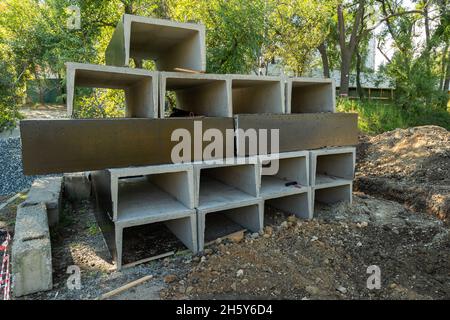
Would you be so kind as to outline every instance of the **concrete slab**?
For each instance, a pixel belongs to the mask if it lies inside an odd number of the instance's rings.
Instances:
[[[67,199],[71,201],[79,201],[88,200],[91,195],[91,182],[89,178],[89,173],[85,172],[74,173],[64,174],[63,178],[64,190],[64,194]]]
[[[227,117],[232,117],[231,98],[231,79],[227,76],[223,75],[205,74],[193,74],[177,72],[160,72],[160,117],[164,118],[168,112],[168,106],[166,100],[166,92],[174,92],[176,96],[176,108],[195,115]]]
[[[189,23],[183,23],[167,20],[125,14],[118,23],[106,51],[105,57],[107,65],[124,66],[129,66],[130,59],[147,60],[154,60],[158,71],[174,71],[174,68],[178,68],[191,69],[201,71],[206,71],[205,25]]]
[[[35,204],[22,204],[18,207],[16,219],[14,239],[12,246],[12,264],[13,292],[16,297],[38,292],[52,289],[52,263],[50,238],[47,215],[47,210],[44,203],[39,203]]]
[[[356,151],[355,147],[347,147],[345,148],[329,148],[310,151],[310,161],[311,165],[310,176],[311,185],[315,187],[320,186],[327,187],[331,187],[336,185],[340,185],[353,180],[355,171]]]
[[[280,114],[285,113],[285,103],[284,92],[285,88],[284,81],[281,77],[245,75],[228,75],[231,79],[232,101],[232,107],[233,115],[240,114],[259,114],[263,113]]]
[[[336,92],[334,80],[330,79],[306,78],[298,77],[296,78],[288,78],[286,82],[286,113],[307,113],[330,112],[335,112],[336,105],[335,92]]]
[[[59,217],[62,209],[62,177],[49,177],[35,180],[32,185],[26,199],[23,204],[26,206],[44,203],[46,207],[46,212],[48,216],[48,225],[51,227],[55,226],[59,221]]]
[[[263,200],[259,200],[254,203],[255,204],[238,207],[231,209],[215,211],[215,214],[225,215],[229,219],[233,221],[238,224],[244,228],[253,232],[257,232],[261,231],[263,227],[264,212],[263,204]],[[197,209],[198,235],[198,250],[203,252],[205,243],[205,232],[206,221],[208,218],[208,213],[202,212]]]
[[[196,117],[192,118],[148,119],[88,119],[44,120],[25,120],[20,122],[22,141],[22,158],[25,175],[48,174],[100,170],[104,169],[172,163],[172,151],[183,139],[172,141],[172,135],[176,129],[184,129],[188,132],[190,137],[197,139],[199,135],[211,128],[219,130],[225,138],[227,129],[234,130],[233,118],[215,118]],[[191,147],[190,154],[190,160],[201,160],[203,155],[195,150],[196,143],[188,143]],[[224,155],[226,150],[234,150],[234,139],[224,139],[223,144]],[[201,151],[212,142],[204,140],[199,149]],[[223,158],[223,155],[217,154],[212,157]]]
[[[158,118],[158,73],[142,69],[135,69],[119,67],[99,65],[76,63],[66,63],[67,75],[66,79],[67,95],[67,113],[71,118],[74,113],[74,109],[75,87],[86,87],[116,89],[124,90],[126,101],[126,117],[131,118]]]
[[[250,155],[256,155],[258,151],[249,150],[249,144],[245,134],[249,129],[257,130],[264,129],[268,130],[267,137],[268,145],[272,146],[270,130],[279,130],[279,148],[278,152],[286,152],[313,149],[336,146],[355,146],[358,142],[357,114],[339,113],[319,113],[315,114],[295,114],[273,115],[262,114],[256,115],[243,114],[235,116],[235,126],[237,130],[236,143],[237,156],[240,157]],[[270,153],[270,149],[261,151],[258,154]],[[252,143],[260,143],[257,141]]]

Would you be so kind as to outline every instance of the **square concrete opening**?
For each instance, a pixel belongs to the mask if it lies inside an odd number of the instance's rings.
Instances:
[[[311,182],[313,186],[330,186],[347,182],[353,180],[355,164],[355,152],[354,148],[350,148],[346,149],[326,149],[314,151],[311,151]]]
[[[209,212],[221,210],[236,206],[249,204],[254,202],[259,193],[257,182],[258,178],[255,164],[243,164],[239,165],[234,165],[208,168],[208,167],[203,168],[201,167],[197,168],[196,179],[196,187],[197,193],[195,201],[195,207],[200,210]]]
[[[285,113],[284,100],[284,84],[280,78],[276,77],[250,76],[236,75],[230,75],[232,79],[232,108],[233,114],[252,114],[265,113],[280,114]]]
[[[163,72],[160,77],[160,110],[162,118],[172,116],[191,116],[196,115],[220,117],[231,117],[231,96],[229,88],[229,82],[225,76],[201,74],[173,73]],[[170,101],[167,98],[167,94],[173,92],[175,95],[175,105],[170,105]]]
[[[106,51],[106,64],[120,66],[129,66],[129,59],[142,60],[154,60],[158,71],[174,71],[174,68],[181,68],[205,71],[206,67],[205,27],[199,24],[183,23],[168,20],[151,18],[125,14],[117,25]]]
[[[271,207],[282,211],[288,214],[293,214],[300,218],[305,219],[312,219],[313,214],[312,201],[311,191],[310,187],[306,187],[304,192],[297,194],[290,195],[276,198],[269,199],[265,201],[265,205],[267,205]]]
[[[145,70],[141,70],[98,65],[75,63],[67,63],[67,111],[69,116],[74,116],[74,104],[76,88],[93,88],[116,89],[123,90],[125,97],[125,117],[134,118],[158,118],[158,77],[156,73]]]
[[[272,156],[261,156],[259,157],[261,164],[261,183],[260,194],[263,199],[279,197],[304,192],[309,184],[309,154],[306,150],[301,152],[293,152],[277,154],[273,154]],[[279,159],[273,159],[273,157],[277,157]]]
[[[218,211],[214,213],[205,213],[197,212],[198,226],[198,248],[200,252],[204,249],[205,239],[205,234],[208,234],[208,241],[212,241],[225,235],[223,230],[227,230],[231,231],[227,234],[235,232],[236,224],[252,232],[259,232],[263,227],[263,206],[261,202],[256,204],[230,209]],[[218,224],[223,226],[221,231],[215,235],[205,228],[209,227],[214,228],[214,230],[221,230],[217,226]],[[218,216],[224,216],[216,222],[217,216]],[[210,223],[209,218],[213,219]],[[230,219],[233,223],[229,223]]]
[[[314,188],[314,194],[313,198],[314,202],[319,202],[327,204],[331,204],[339,202],[347,202],[352,203],[352,182],[336,186],[324,188]]]
[[[335,112],[335,86],[333,80],[325,79],[297,78],[292,79],[288,79],[287,85],[286,102],[286,107],[287,113],[308,113],[331,112]]]

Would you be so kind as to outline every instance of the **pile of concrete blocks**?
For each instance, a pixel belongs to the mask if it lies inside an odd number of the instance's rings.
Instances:
[[[67,102],[69,115],[74,116],[75,87],[124,89],[126,100],[126,119],[27,120],[21,122],[24,172],[28,174],[41,174],[91,171],[93,190],[99,209],[97,218],[104,233],[118,269],[122,268],[123,229],[162,221],[182,243],[193,252],[201,251],[211,239],[210,230],[226,230],[225,223],[231,222],[250,232],[260,232],[264,225],[264,206],[268,205],[304,219],[312,219],[315,200],[329,203],[351,200],[357,138],[357,115],[335,113],[335,84],[329,79],[296,78],[231,74],[219,75],[206,73],[205,27],[201,25],[128,15],[124,15],[118,24],[106,52],[106,65],[67,63]],[[182,163],[173,163],[172,152],[178,141],[173,140],[173,130],[183,129],[195,138],[209,128],[214,128],[226,135],[228,129],[237,134],[221,142],[224,152],[206,160],[200,151],[211,141],[202,141],[199,146],[193,140],[192,155]],[[247,132],[252,129],[256,132],[275,129],[279,131],[279,147],[276,153],[260,146],[249,148]],[[156,71],[141,70],[142,60],[155,60]],[[279,170],[268,175],[265,168],[276,160]],[[170,106],[166,98],[169,91],[175,95],[175,106]]]

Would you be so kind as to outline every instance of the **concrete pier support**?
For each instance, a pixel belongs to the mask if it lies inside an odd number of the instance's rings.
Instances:
[[[335,92],[336,92],[334,80],[330,79],[308,78],[288,78],[286,85],[286,113],[308,113],[331,112],[335,112],[336,105]]]

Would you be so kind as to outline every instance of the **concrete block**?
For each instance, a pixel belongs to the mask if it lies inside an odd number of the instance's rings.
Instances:
[[[239,114],[256,114],[265,113],[280,114],[285,113],[285,102],[284,93],[285,87],[283,79],[279,77],[259,76],[245,75],[228,75],[231,79],[232,99],[232,110],[234,115]]]
[[[286,113],[307,113],[330,112],[335,112],[336,103],[335,94],[336,90],[334,80],[330,79],[306,78],[288,78],[286,85]]]
[[[332,186],[323,186],[312,187],[313,191],[313,197],[312,201],[314,205],[315,201],[330,204],[340,202],[347,202],[352,203],[352,181],[348,182],[341,181],[340,184],[337,183]]]
[[[357,114],[339,113],[324,113],[308,114],[282,114],[278,115],[258,114],[243,114],[235,116],[235,126],[238,131],[236,137],[236,150],[238,157],[260,154],[270,153],[270,150],[254,151],[249,149],[249,144],[259,144],[259,141],[248,143],[249,138],[245,133],[250,130],[254,130],[258,131],[262,129],[268,130],[267,135],[268,146],[272,146],[271,135],[273,130],[278,130],[279,136],[279,148],[278,152],[287,152],[313,149],[336,146],[355,146],[358,142]]]
[[[16,297],[38,292],[52,289],[52,266],[50,236],[49,231],[46,207],[44,203],[29,204],[24,203],[18,207],[16,219],[14,240],[12,246],[12,264],[13,286],[13,292]]]
[[[48,177],[46,178],[36,179],[33,183],[28,194],[26,199],[23,204],[26,206],[33,205],[40,203],[44,203],[46,206],[46,210],[48,217],[48,225],[51,227],[55,226],[59,221],[59,217],[62,209],[62,177]]]
[[[295,194],[273,198],[268,198],[265,202],[265,204],[282,211],[291,214],[293,214],[300,218],[309,220],[313,218],[313,200],[312,191],[311,187],[304,187],[303,192]]]
[[[24,120],[20,122],[22,145],[22,158],[24,173],[28,175],[63,173],[98,170],[123,167],[152,165],[172,163],[172,154],[174,147],[184,141],[184,137],[172,140],[173,133],[178,129],[186,130],[194,141],[199,141],[203,133],[212,128],[218,130],[225,138],[227,130],[234,131],[233,119],[216,117],[211,118],[199,117],[192,118],[148,119],[77,119],[55,120]],[[191,148],[187,162],[197,160],[202,160],[203,154],[196,151],[196,143],[189,143]],[[226,139],[222,142],[223,150],[234,150],[234,139]],[[211,141],[203,141],[199,146],[200,151],[210,145]],[[212,157],[221,159],[225,156],[218,153]]]
[[[310,161],[311,165],[310,176],[311,185],[314,187],[320,186],[325,187],[332,187],[336,185],[341,185],[353,180],[355,171],[356,151],[355,147],[347,147],[345,148],[330,148],[310,151]]]
[[[246,205],[230,209],[215,211],[214,215],[215,214],[223,215],[241,226],[246,229],[252,232],[257,232],[261,231],[263,227],[263,223],[264,215],[263,213],[264,209],[263,202],[258,199],[251,205]],[[205,227],[207,223],[206,219],[208,219],[208,213],[211,214],[211,213],[201,210],[197,209],[198,233],[198,250],[203,252],[205,243]]]
[[[229,77],[224,75],[202,74],[193,74],[177,72],[160,72],[160,114],[161,118],[165,118],[168,111],[166,99],[166,92],[174,92],[176,96],[176,108],[196,115],[226,117],[232,117],[231,102],[231,81]]]
[[[129,66],[130,59],[147,60],[154,60],[158,71],[174,71],[174,68],[178,68],[191,69],[201,71],[206,71],[205,27],[199,24],[183,23],[167,20],[124,14],[118,23],[106,51],[105,57],[107,65],[124,66]]]
[[[260,182],[259,178],[260,172],[259,166],[257,158],[245,158],[240,162],[236,159],[226,159],[222,161],[216,161],[216,163],[194,163],[195,189],[195,199],[194,206],[198,212],[203,213],[225,210],[242,206],[254,204],[259,196]]]
[[[116,89],[124,90],[126,102],[126,118],[158,118],[158,74],[144,69],[134,69],[119,67],[77,63],[66,63],[67,73],[66,81],[67,91],[67,112],[69,116],[73,116],[74,110],[75,87],[86,87]]]
[[[89,199],[91,194],[91,182],[89,178],[89,174],[86,172],[80,172],[76,173],[64,174],[64,191],[65,197],[71,201],[81,201]]]

